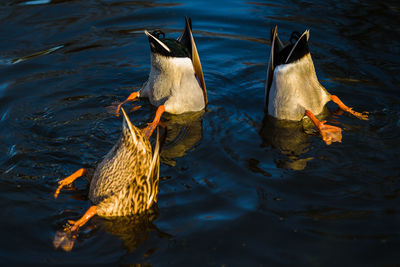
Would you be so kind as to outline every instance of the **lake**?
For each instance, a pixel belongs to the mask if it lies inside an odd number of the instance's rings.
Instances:
[[[400,264],[400,75],[400,6],[398,1],[237,1],[205,1],[39,0],[9,0],[0,3],[0,198],[1,221],[0,262],[4,265],[45,265],[102,264],[112,266],[136,264],[160,266],[268,266],[285,265],[308,266],[391,266]],[[168,37],[178,37],[184,26],[184,15],[192,17],[194,36],[201,60],[208,92],[209,103],[205,112],[163,117],[169,133],[162,155],[157,215],[150,220],[133,221],[128,218],[112,219],[94,217],[80,232],[73,250],[69,253],[53,248],[52,239],[69,219],[79,219],[90,206],[85,179],[77,180],[73,190],[64,190],[56,200],[53,196],[58,181],[81,167],[93,167],[111,148],[119,137],[122,118],[110,114],[106,108],[114,102],[123,100],[146,81],[150,68],[150,48],[144,30],[162,29]],[[343,129],[343,142],[327,146],[314,131],[310,133],[294,127],[278,127],[263,115],[264,87],[270,50],[270,28],[277,24],[281,40],[288,41],[292,32],[310,30],[310,47],[318,78],[328,91],[356,110],[370,112],[370,120],[363,121],[337,111],[337,105],[329,103],[329,122]],[[155,109],[147,100],[140,100],[141,109],[129,113],[132,123],[142,127],[154,117]]]

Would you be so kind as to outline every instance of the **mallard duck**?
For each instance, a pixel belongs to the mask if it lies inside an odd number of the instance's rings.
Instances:
[[[54,240],[54,245],[56,248],[60,246],[67,251],[71,250],[78,231],[92,216],[97,215],[105,217],[112,216],[125,216],[145,213],[157,200],[159,176],[159,142],[158,133],[155,147],[153,152],[149,139],[150,133],[144,133],[132,124],[123,108],[122,111],[124,116],[121,136],[117,142],[100,163],[96,167],[92,175],[88,169],[80,169],[68,177],[60,181],[54,196],[56,198],[63,187],[72,183],[75,179],[86,175],[90,184],[89,191],[89,198],[93,205],[87,211],[79,221],[69,221],[72,226],[58,232]]]
[[[271,41],[272,43],[265,90],[265,112],[274,117],[281,120],[298,121],[302,120],[304,116],[309,117],[318,129],[323,139],[328,145],[334,142],[341,142],[341,128],[325,124],[326,121],[320,121],[315,117],[323,112],[326,103],[332,100],[343,110],[348,112],[360,119],[367,120],[368,118],[367,112],[359,113],[344,105],[337,96],[329,94],[325,88],[318,81],[308,45],[309,35],[309,30],[306,30],[302,35],[297,32],[293,32],[290,39],[291,42],[285,45],[278,36],[276,25],[271,31]]]
[[[167,112],[173,114],[178,114],[203,110],[207,104],[207,95],[206,88],[200,60],[192,33],[192,26],[191,19],[185,18],[185,28],[183,33],[176,39],[165,38],[165,34],[159,30],[151,32],[145,31],[149,41],[151,53],[151,68],[148,80],[147,80],[139,91],[131,93],[127,99],[116,106],[116,114],[119,114],[119,110],[121,105],[129,101],[133,101],[140,97],[148,98],[151,104],[158,107],[154,121],[148,126],[147,131],[152,131],[156,126],[163,112]]]

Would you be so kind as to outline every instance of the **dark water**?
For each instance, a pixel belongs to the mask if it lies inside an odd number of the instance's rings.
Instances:
[[[0,263],[7,264],[97,264],[122,265],[137,263],[160,265],[215,265],[246,266],[291,264],[307,266],[372,265],[400,264],[400,166],[400,78],[400,6],[397,1],[190,1],[66,1],[62,0],[24,1],[2,1],[0,8],[0,201],[1,218]],[[121,119],[108,114],[105,108],[114,101],[121,101],[134,89],[139,89],[149,73],[149,45],[142,30],[160,28],[175,37],[184,25],[184,14],[192,17],[194,31],[208,89],[209,106],[204,114],[165,117],[170,129],[161,171],[158,217],[153,221],[133,222],[128,219],[110,220],[95,217],[81,232],[73,251],[68,253],[52,248],[53,235],[70,219],[78,219],[90,205],[84,180],[76,181],[75,190],[64,190],[56,201],[53,197],[57,181],[81,167],[93,166],[113,145],[120,133]],[[310,45],[319,78],[328,91],[341,97],[344,102],[359,111],[371,111],[370,121],[360,121],[348,115],[332,116],[328,120],[344,129],[342,143],[327,146],[316,136],[295,128],[275,127],[263,116],[263,91],[270,46],[268,40],[270,27],[278,24],[281,37],[287,40],[292,31],[310,29]],[[141,101],[142,109],[129,115],[136,125],[143,125],[154,117],[154,110],[147,101]],[[329,109],[335,112],[335,105],[329,104]]]

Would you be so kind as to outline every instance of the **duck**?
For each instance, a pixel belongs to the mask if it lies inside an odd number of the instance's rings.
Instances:
[[[207,104],[207,91],[200,59],[192,32],[192,22],[190,18],[185,17],[185,27],[183,32],[176,40],[171,38],[166,38],[165,33],[160,30],[155,30],[150,33],[146,29],[144,32],[148,38],[151,54],[151,68],[148,79],[143,85],[141,89],[130,94],[127,99],[120,103],[116,103],[111,109],[118,115],[121,107],[124,103],[137,100],[139,98],[148,98],[151,104],[157,107],[156,115],[154,121],[145,130],[149,132],[153,131],[160,119],[162,114],[166,112],[173,114],[179,114],[204,110]]]
[[[305,30],[301,35],[299,32],[292,32],[290,39],[290,43],[284,44],[278,36],[277,25],[271,29],[271,49],[265,86],[264,109],[265,113],[279,120],[296,121],[301,121],[306,117],[310,118],[313,123],[318,130],[324,142],[328,145],[334,142],[341,142],[342,139],[341,128],[327,124],[326,121],[321,121],[317,119],[323,112],[328,102],[332,101],[338,105],[340,109],[351,114],[359,119],[364,120],[368,120],[368,112],[356,112],[352,108],[347,106],[335,95],[330,94],[321,84],[318,80],[308,44],[310,34],[309,30]]]
[[[54,197],[57,198],[63,187],[71,184],[78,178],[84,176],[87,178],[89,185],[89,200],[93,204],[79,220],[75,221],[69,221],[70,225],[61,231],[57,232],[53,242],[55,248],[61,247],[64,251],[70,251],[73,247],[78,231],[86,222],[96,215],[103,217],[117,217],[135,215],[143,215],[152,208],[157,201],[160,161],[159,157],[160,149],[159,133],[157,129],[157,137],[155,146],[153,150],[149,140],[151,133],[146,132],[134,126],[131,122],[124,109],[121,108],[123,115],[122,132],[119,139],[113,147],[97,165],[94,171],[91,169],[82,168],[66,178],[59,181],[59,185],[55,192]]]

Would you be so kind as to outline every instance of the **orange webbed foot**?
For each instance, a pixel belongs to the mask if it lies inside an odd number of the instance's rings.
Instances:
[[[326,121],[322,121],[321,123],[320,121],[318,128],[322,137],[323,141],[328,145],[329,145],[333,142],[341,142],[342,138],[342,133],[341,135],[342,130],[341,128],[334,126],[326,124],[325,125]]]
[[[62,180],[58,182],[59,185],[54,194],[54,198],[57,198],[61,190],[64,186],[67,186],[71,184],[78,178],[86,174],[87,170],[83,168],[82,168],[77,171],[73,173],[73,174]]]
[[[314,124],[318,129],[319,130],[323,140],[327,145],[329,145],[333,142],[341,142],[342,138],[342,134],[340,133],[342,132],[341,128],[335,126],[324,124],[327,122],[325,121],[319,121],[310,110],[305,110],[305,115],[309,117]]]
[[[355,111],[351,108],[348,108],[350,109],[346,111],[353,115],[359,119],[364,120],[368,120],[368,116],[369,112],[364,112],[360,113]]]
[[[343,110],[351,114],[359,119],[364,120],[368,120],[368,112],[362,112],[362,113],[354,111],[353,108],[347,106],[335,95],[331,95],[331,100],[335,103]]]
[[[61,231],[57,231],[53,241],[53,244],[56,249],[60,247],[65,251],[71,251],[73,247],[80,227],[81,227],[92,217],[97,214],[97,206],[91,206],[86,212],[80,219],[76,221],[70,220],[67,222],[71,225],[66,227]]]
[[[120,112],[120,110],[122,106],[125,102],[125,101],[121,102],[114,102],[109,106],[106,107],[106,108],[110,114],[114,115],[118,117]]]
[[[53,245],[55,249],[60,248],[67,252],[71,251],[73,247],[76,240],[76,232],[71,231],[72,226],[69,226],[60,231],[57,231],[53,241]]]
[[[131,101],[135,101],[137,100],[139,96],[139,92],[134,92],[130,94],[127,99],[121,102],[116,102],[112,103],[112,105],[108,107],[106,107],[109,111],[111,113],[119,117],[121,106],[127,102]]]

